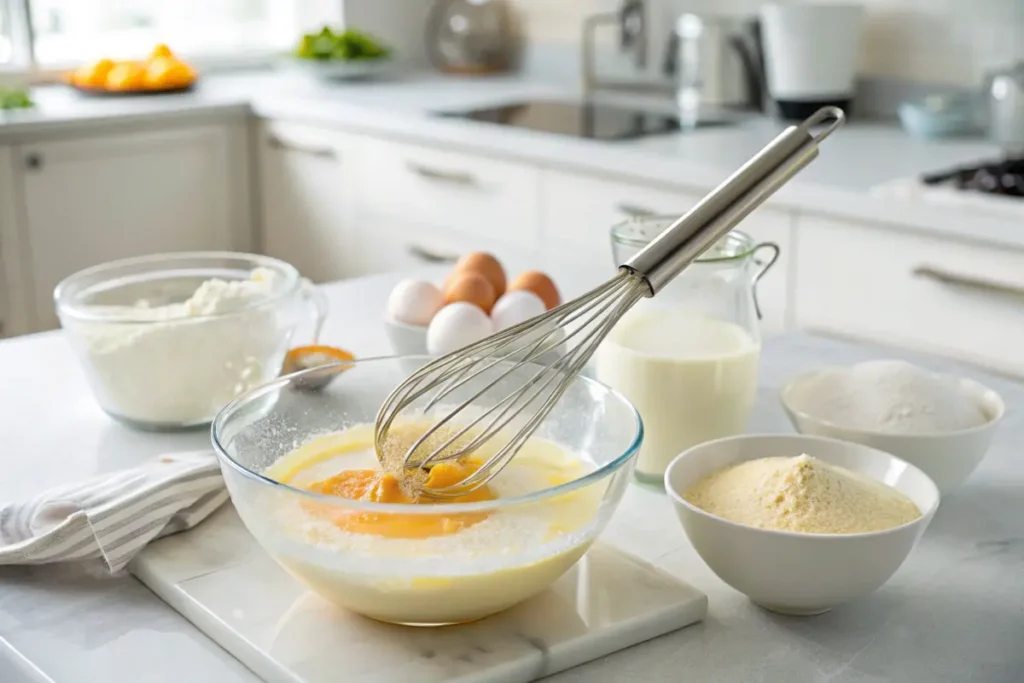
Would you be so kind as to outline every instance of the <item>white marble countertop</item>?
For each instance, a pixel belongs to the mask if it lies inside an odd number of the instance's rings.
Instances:
[[[1001,393],[1009,408],[987,458],[965,486],[945,499],[919,547],[888,584],[869,598],[816,618],[787,618],[763,612],[720,582],[691,550],[663,494],[632,485],[607,532],[625,548],[681,576],[710,596],[708,621],[555,676],[552,683],[614,683],[674,681],[760,681],[860,683],[958,681],[1017,682],[1024,671],[1024,584],[1021,580],[1024,550],[1024,463],[1018,447],[1024,438],[1024,386],[941,361],[802,335],[789,335],[768,341],[763,352],[760,393],[751,431],[789,431],[775,395],[780,384],[795,372],[825,364],[848,363],[879,356],[908,358],[926,366],[976,377]],[[105,680],[111,683],[258,683],[256,678],[131,577],[99,578],[72,568],[17,567],[0,570],[0,682]],[[161,452],[204,446],[209,438],[205,431],[174,435],[137,433],[110,420],[97,408],[63,336],[58,331],[0,342],[0,435],[4,472],[0,480],[0,497],[24,497],[53,485],[128,466]],[[332,314],[322,338],[366,356],[389,351],[378,319],[391,286],[400,276],[393,273],[327,286]]]
[[[191,93],[150,97],[87,99],[59,85],[34,91],[38,106],[35,110],[0,113],[0,142],[36,139],[89,127],[120,125],[135,121],[180,121],[201,117],[258,115],[342,127],[371,134],[454,147],[551,167],[608,175],[700,191],[710,190],[781,130],[781,123],[759,117],[737,126],[650,137],[633,141],[600,142],[434,116],[435,111],[455,110],[532,98],[574,98],[579,94],[562,86],[510,76],[470,79],[421,74],[369,82],[322,84],[289,72],[258,72],[208,77]],[[821,157],[771,200],[774,205],[796,211],[818,213],[1024,249],[1024,229],[1005,212],[979,210],[977,203],[960,205],[877,195],[870,190],[888,181],[999,156],[998,148],[981,140],[917,141],[892,125],[853,122],[823,145]],[[628,102],[656,107],[665,104],[633,96]]]

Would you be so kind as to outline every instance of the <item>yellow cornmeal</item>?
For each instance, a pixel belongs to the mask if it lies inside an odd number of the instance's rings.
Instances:
[[[912,501],[891,487],[858,473],[822,462],[806,455],[791,458],[775,457],[744,462],[708,475],[684,493],[684,499],[704,511],[731,521],[762,529],[821,534],[851,534],[885,530],[903,525],[920,517],[921,513]]]
[[[422,489],[427,480],[427,471],[416,466],[436,450],[441,448],[441,454],[437,460],[443,462],[445,456],[450,456],[466,448],[479,432],[471,431],[456,437],[460,429],[449,425],[436,426],[432,420],[426,419],[415,420],[407,419],[393,423],[381,443],[377,443],[377,456],[383,470],[397,478],[406,491],[418,491]],[[487,461],[494,451],[494,439],[483,443],[480,448],[474,449],[472,459],[478,464]],[[415,443],[430,430],[432,430],[427,438],[412,452],[408,466],[405,459]],[[444,446],[451,439],[451,444]]]

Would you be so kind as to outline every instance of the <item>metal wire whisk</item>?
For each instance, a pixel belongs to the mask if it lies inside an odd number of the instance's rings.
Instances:
[[[842,109],[826,106],[799,125],[791,126],[647,246],[620,267],[616,277],[580,297],[545,313],[426,364],[397,387],[380,407],[375,426],[375,442],[379,458],[384,451],[391,428],[401,416],[425,413],[458,395],[457,404],[441,416],[406,449],[402,463],[407,468],[428,468],[443,461],[461,458],[491,444],[482,466],[456,485],[439,488],[421,487],[424,494],[438,498],[452,498],[487,485],[511,460],[567,390],[612,328],[640,298],[654,296],[685,268],[817,156],[818,144],[846,121]],[[831,122],[816,135],[811,128]]]

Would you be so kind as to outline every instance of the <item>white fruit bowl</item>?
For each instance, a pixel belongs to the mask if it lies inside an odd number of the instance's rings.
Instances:
[[[984,424],[973,428],[938,434],[895,434],[842,427],[817,417],[807,410],[798,408],[793,399],[802,385],[827,369],[798,374],[781,389],[780,398],[783,407],[795,429],[800,433],[827,437],[857,443],[890,453],[918,467],[934,481],[941,493],[945,494],[962,484],[982,461],[988,450],[997,425],[1005,414],[1005,405],[998,393],[973,380],[960,378],[954,380],[957,387],[976,402],[988,419]]]
[[[887,453],[858,444],[811,436],[789,435],[746,435],[707,442],[682,452],[668,467],[664,482],[683,527],[696,552],[720,579],[767,610],[794,615],[817,615],[841,604],[870,594],[885,583],[903,563],[927,527],[939,504],[939,492],[932,480],[918,468]],[[912,522],[889,530],[858,534],[810,534],[760,529],[732,522],[697,508],[683,499],[683,493],[706,475],[740,462],[769,457],[792,457],[804,454],[879,480],[907,496],[923,514]]]

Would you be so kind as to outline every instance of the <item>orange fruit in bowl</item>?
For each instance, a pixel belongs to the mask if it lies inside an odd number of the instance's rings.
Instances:
[[[152,89],[163,89],[189,86],[195,79],[195,75],[191,68],[183,62],[172,57],[157,57],[151,59],[145,70],[145,87]]]
[[[174,54],[166,44],[160,43],[153,48],[150,54],[150,59],[154,60],[158,58],[174,58]]]
[[[128,91],[137,90],[143,88],[145,83],[146,70],[143,65],[137,62],[119,62],[108,73],[105,84],[107,89],[115,91]]]
[[[115,63],[109,59],[101,59],[81,66],[71,75],[71,82],[76,85],[87,88],[102,88],[106,87],[107,79],[111,70],[115,67]]]

